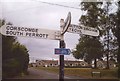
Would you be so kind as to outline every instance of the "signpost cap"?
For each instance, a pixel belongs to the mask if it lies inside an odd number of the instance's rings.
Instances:
[[[71,12],[69,12],[65,21],[63,25],[62,25],[62,23],[60,24],[63,26],[63,30],[61,31],[61,35],[63,35],[67,30],[71,23]],[[62,22],[63,20],[60,21]]]

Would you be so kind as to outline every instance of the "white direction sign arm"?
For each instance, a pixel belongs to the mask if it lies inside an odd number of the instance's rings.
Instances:
[[[83,26],[84,28],[84,30],[82,30],[82,33],[86,35],[95,36],[99,36],[99,30],[96,28],[89,27]]]
[[[54,30],[44,29],[39,28],[38,30],[38,28],[34,28],[20,27],[9,25],[3,25],[0,29],[1,34],[8,36],[13,36],[26,37],[30,37],[37,38],[46,39],[59,40],[61,39],[60,35],[62,33],[58,30]]]
[[[83,26],[71,24],[68,28],[67,32],[71,33],[80,34],[89,35],[94,36],[98,36],[99,34],[99,30],[95,28]]]

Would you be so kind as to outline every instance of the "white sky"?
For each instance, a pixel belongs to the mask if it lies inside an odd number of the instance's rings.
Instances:
[[[16,26],[31,27],[42,28],[56,30],[56,29],[59,30],[60,28],[60,20],[61,18],[66,19],[68,12],[71,12],[72,20],[71,24],[76,24],[76,26],[79,22],[79,19],[82,13],[83,14],[86,12],[81,12],[81,10],[79,9],[68,8],[59,6],[42,3],[40,2],[46,2],[58,4],[62,5],[69,6],[77,8],[80,8],[80,1],[82,0],[2,0],[0,3],[0,18],[5,19],[7,20],[5,21],[11,22]],[[59,59],[59,56],[54,54],[54,48],[59,48],[59,41],[57,40],[50,40],[40,39],[30,38],[20,37],[19,36],[18,41],[26,46],[29,51],[30,57],[30,59],[34,60],[37,59]],[[76,34],[67,33],[66,32],[65,37],[66,48],[74,49],[77,43],[80,36]],[[73,56],[72,57],[72,53],[71,55],[67,55],[66,54],[65,59],[71,60],[75,60]],[[113,10],[113,12],[115,8],[116,10],[115,5]]]
[[[79,19],[82,13],[81,10],[69,8],[67,8],[59,6],[52,5],[46,4],[39,2],[39,0],[3,0],[2,3],[2,16],[0,16],[0,18],[3,18],[7,20],[8,21],[13,23],[13,25],[17,26],[42,28],[49,29],[55,29],[59,30],[60,28],[60,20],[61,18],[65,19],[66,18],[69,11],[71,12],[72,18],[72,24],[77,24],[79,23]],[[59,56],[54,54],[54,48],[58,48],[59,46],[59,41],[57,40],[51,40],[39,39],[31,38],[19,37],[18,40],[28,48],[30,56],[33,59],[31,60],[38,59],[59,59]],[[78,43],[79,35],[75,34],[67,33],[65,35],[66,48],[74,49],[77,43]],[[77,0],[74,2],[68,2],[68,0],[67,0],[63,2],[60,0],[56,0],[59,2],[55,2],[54,0],[52,0],[53,2],[54,3],[69,6],[80,8],[79,4],[80,4],[79,0]],[[72,54],[70,55],[65,56],[65,59],[70,59],[74,60]],[[44,2],[47,0],[43,0]]]

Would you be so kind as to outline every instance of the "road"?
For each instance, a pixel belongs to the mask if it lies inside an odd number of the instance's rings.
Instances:
[[[59,75],[57,73],[53,73],[42,70],[38,69],[40,70],[34,68],[30,68],[28,69],[29,75],[27,75],[19,77],[15,77],[14,79],[59,79]],[[80,77],[70,76],[64,76],[65,79],[82,79]]]
[[[59,81],[59,75],[57,73],[53,73],[42,70],[40,70],[33,68],[29,68],[28,71],[29,71],[29,75],[25,75],[20,77],[20,76],[13,78],[5,79],[1,81]],[[64,81],[118,81],[118,79],[87,79],[79,77],[73,76],[64,76],[65,80]],[[60,80],[62,81],[64,80]]]

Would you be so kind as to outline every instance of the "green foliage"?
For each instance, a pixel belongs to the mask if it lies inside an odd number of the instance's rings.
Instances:
[[[118,5],[117,18],[116,24],[117,24],[116,29],[115,33],[116,31],[115,35],[116,35],[119,47],[118,54],[118,61],[120,64],[120,2],[119,0]]]
[[[11,47],[12,49],[13,42],[17,42],[15,40],[17,39],[15,37],[3,36],[2,34],[2,54],[4,54],[2,57],[3,61],[4,60],[11,58],[11,54],[12,52]]]
[[[90,64],[93,59],[95,62],[95,66],[96,68],[96,59],[101,58],[103,53],[103,47],[100,41],[99,42],[100,38],[99,37],[85,36],[81,36],[81,37],[77,46],[76,45],[76,49],[77,50],[73,51],[73,56],[78,59],[83,59],[88,62],[89,62]],[[81,8],[82,10],[88,12],[84,15],[82,15],[79,21],[80,21],[80,24],[90,27],[97,28],[97,30],[100,24],[100,19],[102,15],[103,11],[101,8],[101,7],[103,3],[101,2],[82,2],[81,4]]]
[[[115,55],[117,55],[118,67],[120,67],[120,0],[118,3],[117,1],[117,5],[118,9],[117,12],[116,12],[112,14],[110,14],[109,18],[110,16],[110,22],[112,30],[113,33],[116,38],[117,39],[113,42],[117,42],[118,49],[115,51]],[[120,79],[120,68],[118,68],[118,76]]]
[[[3,74],[2,74],[4,79],[4,77],[11,77],[17,75],[18,71],[19,73],[18,69],[15,68],[19,68],[19,64],[17,60],[13,58],[9,59],[4,61],[2,67],[3,65],[2,71],[3,69]]]
[[[76,49],[77,50],[73,51],[73,56],[78,59],[83,59],[88,62],[90,63],[92,60],[102,57],[103,48],[101,44],[98,40],[91,37],[91,38],[85,36],[85,37],[80,38],[79,43],[78,45],[77,43]]]
[[[117,25],[115,29],[116,31],[115,30],[116,33],[115,34],[117,38],[119,48],[118,49],[117,58],[119,67],[118,70],[118,78],[120,78],[120,2],[119,0],[118,5],[117,18],[117,22],[116,20],[117,24]]]
[[[18,68],[20,68],[20,72],[25,71],[27,70],[29,61],[29,56],[28,51],[24,45],[19,45],[21,44],[17,42],[17,43],[14,44],[12,49],[13,55],[19,63],[20,67]]]
[[[117,72],[118,70],[118,77],[120,80],[120,64],[119,64],[118,68]]]
[[[93,78],[91,74],[91,72],[95,71],[96,72],[101,72],[101,76],[102,74],[101,79],[116,79],[117,78],[117,74],[116,69],[108,70],[104,69],[106,70],[93,69],[87,68],[65,68],[64,70],[65,72],[66,77],[67,75],[70,76],[76,76],[86,78],[88,79],[89,77],[89,79],[92,78]],[[59,68],[57,67],[34,67],[37,69],[44,70],[50,72],[57,73],[58,75],[59,71]],[[96,77],[94,78],[98,79],[100,78],[99,75]]]
[[[101,53],[105,55],[102,57],[107,57],[107,67],[109,68],[108,60],[115,58],[116,58],[116,52],[118,51],[117,48],[118,47],[116,39],[114,34],[112,33],[115,33],[111,30],[114,30],[116,33],[115,29],[116,25],[116,23],[115,23],[117,18],[116,18],[115,14],[111,13],[110,12],[110,8],[112,4],[111,2],[103,2],[105,3],[101,2],[82,2],[81,5],[81,10],[86,12],[86,14],[82,15],[79,21],[81,22],[79,23],[89,27],[97,28],[100,32],[100,34],[98,38],[97,37],[93,39],[99,39],[97,40],[102,42],[101,43],[104,47],[103,46],[104,50],[104,53]],[[89,60],[93,58],[91,58],[93,55],[94,60],[95,55],[93,54],[92,56],[88,56],[91,55],[90,52],[90,50],[92,54],[92,51],[95,49],[92,49],[96,46],[93,46],[93,48],[89,48],[89,47],[87,49],[84,49],[90,53],[86,55],[88,55],[87,59],[88,58],[89,58]],[[75,57],[77,58],[81,58],[79,57],[85,58],[83,53],[81,51],[83,50],[78,50],[81,52],[81,56],[80,53],[78,51],[74,51],[75,55],[76,53]],[[88,46],[90,45],[91,47],[92,45],[92,43],[90,42],[87,43],[87,41],[83,41],[86,42]],[[90,37],[86,38],[90,41],[90,39],[93,37]],[[100,47],[102,46],[99,43]],[[83,48],[82,44],[81,47],[82,48]],[[118,31],[117,34],[115,35],[118,35]],[[102,41],[101,39],[102,37]],[[88,44],[89,43],[91,44]]]
[[[27,71],[29,60],[29,56],[27,48],[23,45],[22,45],[18,42],[16,41],[16,37],[14,37],[6,36],[2,35],[2,77],[5,78],[12,77],[20,74]],[[1,20],[2,22],[1,26],[2,25],[6,23],[5,20]],[[12,23],[7,23],[10,24]]]
[[[103,3],[101,2],[82,2],[81,4],[81,8],[83,11],[87,11],[87,14],[81,16],[80,20],[79,20],[81,24],[85,25],[85,26],[97,28],[99,24],[100,20],[99,18],[100,18],[102,14],[100,14],[104,11],[101,9],[101,7]]]

